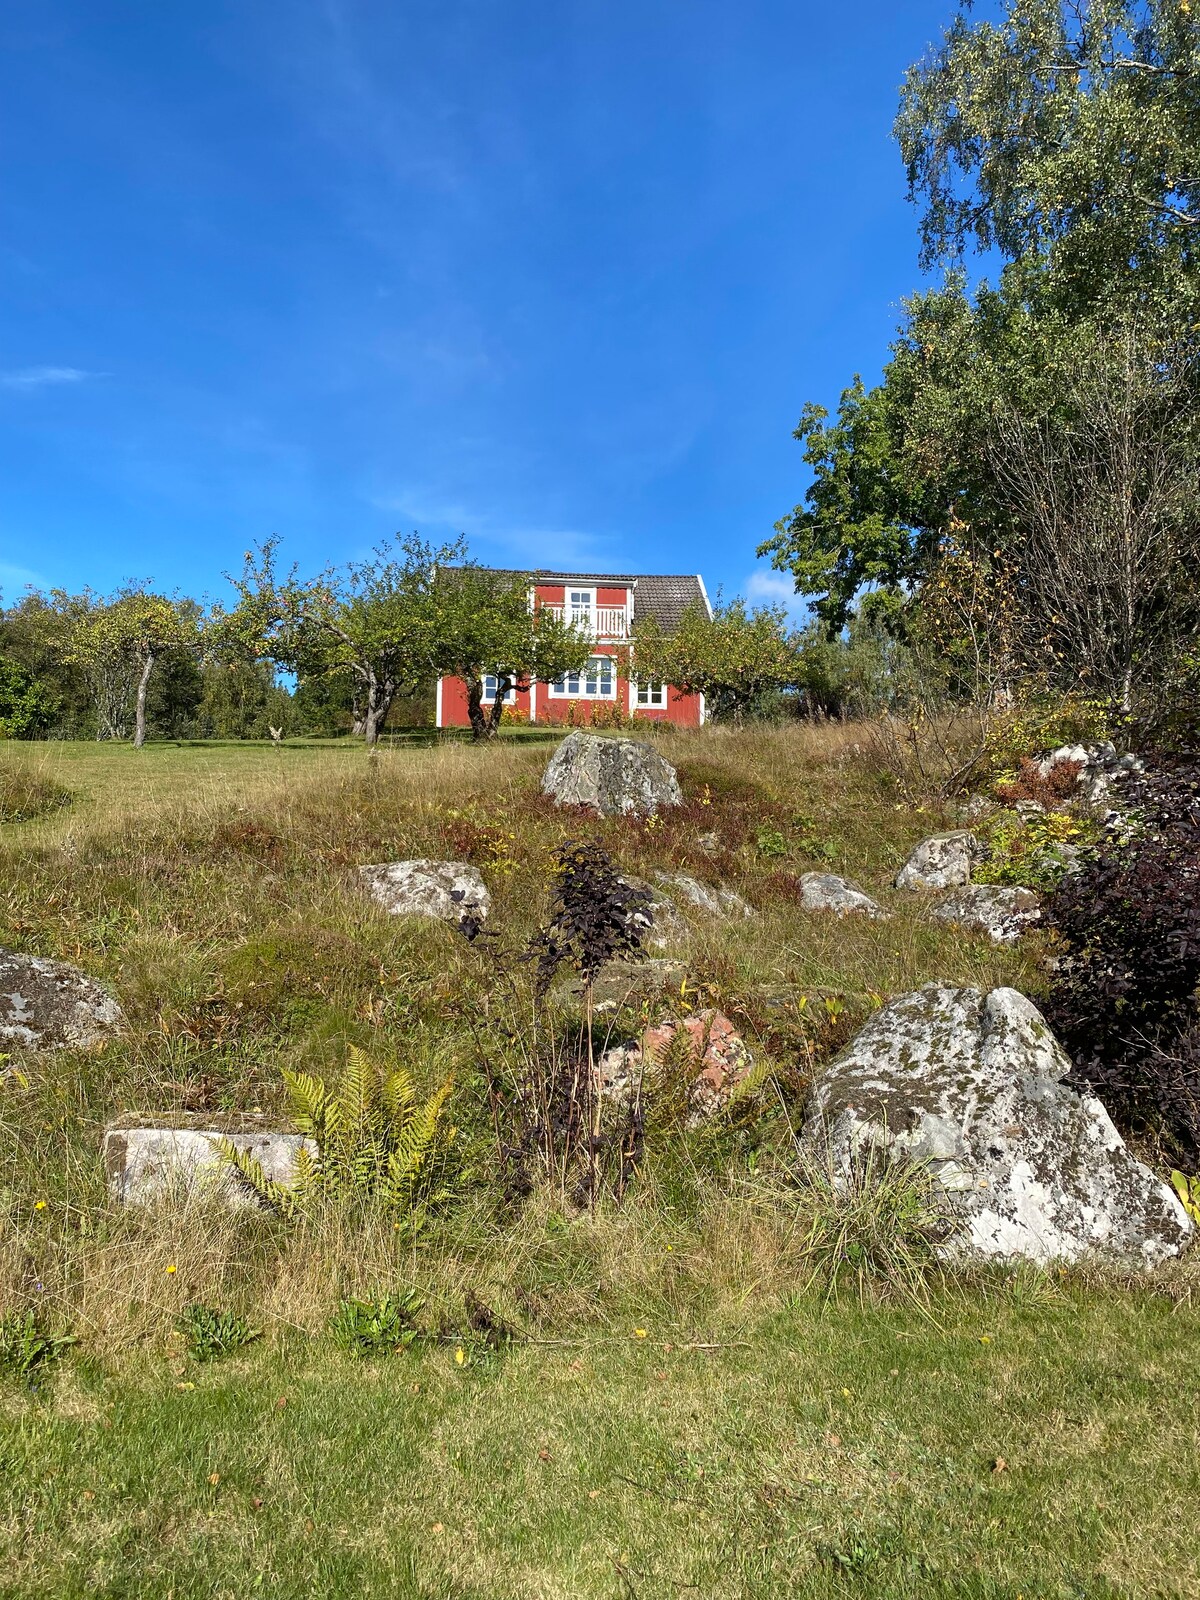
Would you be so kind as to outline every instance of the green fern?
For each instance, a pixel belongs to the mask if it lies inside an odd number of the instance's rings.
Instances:
[[[339,1084],[331,1088],[309,1074],[286,1071],[282,1074],[295,1127],[312,1142],[299,1150],[290,1185],[267,1179],[258,1161],[225,1138],[219,1142],[220,1153],[263,1204],[291,1219],[308,1213],[323,1199],[375,1201],[406,1215],[410,1226],[420,1227],[430,1207],[448,1197],[449,1189],[436,1183],[456,1131],[443,1129],[443,1113],[453,1085],[449,1076],[426,1101],[418,1101],[410,1075],[402,1066],[383,1072],[361,1048],[351,1045]]]

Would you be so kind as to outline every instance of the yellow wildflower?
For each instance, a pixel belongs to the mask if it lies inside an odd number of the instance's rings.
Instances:
[[[177,1265],[173,1263],[166,1266],[165,1270],[168,1275],[175,1274],[177,1271]]]
[[[455,1361],[457,1365],[461,1366],[465,1364],[465,1352],[461,1346],[456,1349],[455,1356]]]
[[[634,1328],[634,1336],[639,1339],[643,1339],[647,1337],[647,1330],[644,1328]]]
[[[39,1211],[46,1208],[47,1203],[43,1198],[35,1203],[34,1209]]]

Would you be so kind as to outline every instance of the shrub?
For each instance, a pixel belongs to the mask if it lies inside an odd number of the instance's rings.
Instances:
[[[1024,886],[1049,892],[1055,888],[1071,865],[1074,853],[1092,848],[1097,838],[1097,824],[1059,811],[1025,817],[1003,812],[981,825],[979,831],[989,849],[988,858],[972,869],[973,880],[982,883]]]
[[[417,1319],[424,1305],[423,1299],[413,1290],[384,1293],[374,1300],[346,1298],[341,1301],[329,1325],[336,1343],[351,1354],[364,1357],[392,1354],[408,1348],[419,1336]]]
[[[41,1372],[60,1358],[66,1349],[78,1341],[71,1334],[54,1334],[46,1331],[37,1312],[32,1309],[23,1311],[11,1310],[0,1316],[0,1372],[21,1382],[32,1385]]]
[[[1064,879],[1047,906],[1046,921],[1066,941],[1069,953],[1057,969],[1045,1013],[1071,1057],[1080,1079],[1094,1089],[1113,1115],[1135,1129],[1148,1129],[1194,1166],[1200,1155],[1200,900],[1200,762],[1194,758],[1129,781],[1123,792],[1124,802],[1133,808],[1125,834],[1115,834],[1090,866]]]
[[[177,1319],[176,1326],[183,1337],[188,1354],[198,1361],[213,1361],[244,1347],[261,1337],[261,1330],[251,1326],[245,1317],[229,1312],[221,1312],[198,1301],[187,1306]]]
[[[1054,762],[1044,773],[1037,758],[1022,756],[1015,774],[1008,774],[996,783],[994,792],[1000,801],[1011,805],[1021,801],[1037,802],[1049,810],[1069,800],[1076,792],[1082,767],[1080,762],[1065,760]]]

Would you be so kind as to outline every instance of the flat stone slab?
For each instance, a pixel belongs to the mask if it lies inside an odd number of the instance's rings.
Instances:
[[[1010,987],[989,991],[930,984],[881,1008],[817,1080],[801,1134],[802,1150],[846,1177],[871,1150],[925,1166],[957,1222],[944,1250],[949,1258],[1008,1260],[1021,1258],[1044,1264],[1095,1257],[1128,1267],[1149,1268],[1179,1254],[1196,1232],[1172,1190],[1131,1154],[1098,1098],[1079,1093],[1066,1082],[1072,1065],[1034,1004]]]
[[[302,1134],[263,1129],[251,1132],[227,1132],[217,1129],[147,1126],[107,1129],[103,1143],[103,1159],[110,1195],[117,1203],[143,1205],[199,1199],[211,1200],[235,1209],[260,1209],[260,1202],[219,1153],[220,1140],[225,1139],[258,1161],[266,1177],[286,1184],[292,1177],[298,1152],[305,1145],[315,1156],[316,1145]]]
[[[114,1034],[124,1020],[118,1002],[103,986],[74,966],[52,959],[0,950],[0,1048],[41,1051],[91,1046]]]
[[[885,920],[891,915],[856,885],[837,875],[817,872],[807,872],[800,877],[801,903],[806,911],[829,911],[840,917],[848,915],[862,915],[875,920]]]
[[[416,915],[430,917],[457,924],[467,914],[477,922],[485,921],[490,908],[490,896],[479,869],[467,863],[417,859],[362,866],[357,870],[371,896],[389,915]]]
[[[575,731],[563,739],[545,769],[540,789],[558,804],[584,807],[606,816],[654,814],[660,807],[681,805],[683,798],[676,771],[652,745],[627,739],[611,738]]]

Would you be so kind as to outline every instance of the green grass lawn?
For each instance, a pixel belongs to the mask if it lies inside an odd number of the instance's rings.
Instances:
[[[788,1182],[790,1134],[812,1072],[883,998],[934,978],[1039,991],[1039,944],[1003,950],[932,922],[925,902],[889,887],[912,842],[957,818],[902,804],[857,750],[854,728],[661,734],[662,749],[680,768],[687,806],[655,823],[591,822],[557,813],[536,796],[546,751],[516,739],[484,751],[456,742],[383,751],[374,763],[346,741],[300,746],[5,747],[0,771],[70,790],[71,803],[0,827],[0,946],[72,960],[113,986],[129,1024],[107,1047],[23,1062],[0,1086],[0,1311],[32,1307],[79,1342],[30,1389],[0,1378],[0,1593],[18,1596],[403,1596],[528,1600],[639,1596],[1108,1597],[1200,1594],[1200,1319],[1190,1261],[1131,1286],[1094,1271],[963,1278],[931,1285],[927,1303],[809,1283],[804,1200]],[[778,1085],[726,1127],[654,1126],[629,1198],[579,1215],[552,1193],[505,1196],[473,1052],[473,1026],[492,1004],[487,955],[444,926],[382,916],[356,887],[357,864],[420,855],[475,860],[489,884],[500,948],[516,953],[540,921],[554,846],[579,833],[605,844],[625,871],[684,870],[731,884],[761,910],[756,922],[691,920],[687,993],[728,1010]],[[120,1212],[108,1202],[98,1150],[115,1115],[283,1113],[280,1066],[336,1073],[350,1042],[403,1060],[424,1089],[453,1069],[462,1158],[454,1204],[413,1240],[374,1214],[305,1227],[184,1207]],[[340,1298],[404,1287],[424,1296],[426,1338],[404,1354],[369,1362],[341,1353],[327,1329]],[[175,1318],[193,1300],[245,1315],[263,1337],[237,1356],[203,1365],[181,1349]],[[795,874],[815,867],[847,873],[895,912],[891,922],[837,921],[799,909]],[[482,1304],[513,1333],[493,1352],[471,1329]]]

